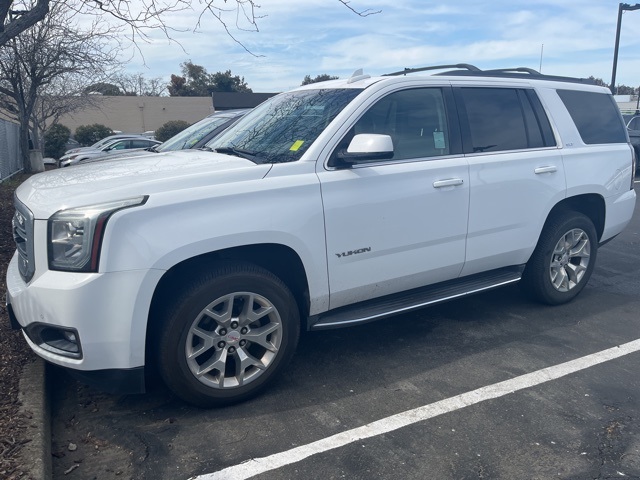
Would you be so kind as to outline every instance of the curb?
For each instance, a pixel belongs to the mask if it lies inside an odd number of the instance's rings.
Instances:
[[[48,399],[48,393],[45,362],[37,357],[34,362],[28,363],[23,368],[19,384],[19,399],[21,403],[20,412],[27,420],[26,425],[26,436],[32,440],[25,444],[21,450],[22,464],[29,478],[37,480],[49,480],[52,476],[51,443],[51,428],[50,405]]]

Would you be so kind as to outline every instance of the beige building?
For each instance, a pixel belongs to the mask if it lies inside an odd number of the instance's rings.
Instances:
[[[115,131],[120,131],[124,133],[141,133],[155,130],[167,122],[173,120],[182,120],[192,124],[213,113],[214,109],[211,97],[156,97],[134,96],[99,96],[96,100],[96,107],[90,107],[61,117],[59,123],[68,127],[73,133],[78,126],[98,123],[106,126]]]

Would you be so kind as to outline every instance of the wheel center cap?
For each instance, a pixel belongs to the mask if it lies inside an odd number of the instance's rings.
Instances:
[[[236,344],[240,341],[241,337],[241,336],[240,332],[234,330],[228,333],[225,338],[227,343],[230,344]]]
[[[563,265],[567,265],[569,261],[569,257],[567,253],[563,254],[562,259],[561,257],[561,262]]]

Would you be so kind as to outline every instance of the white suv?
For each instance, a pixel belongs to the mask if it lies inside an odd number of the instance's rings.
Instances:
[[[176,395],[199,406],[219,405],[249,398],[271,382],[293,355],[301,328],[315,330],[355,325],[521,280],[531,295],[550,305],[570,301],[583,289],[593,270],[599,245],[619,234],[631,219],[635,203],[633,155],[623,120],[609,91],[581,80],[546,76],[527,69],[483,71],[469,65],[455,65],[456,69],[441,75],[414,75],[421,68],[375,78],[356,72],[351,78],[309,85],[267,100],[213,142],[208,151],[179,151],[126,161],[82,166],[33,176],[17,189],[13,232],[18,248],[7,272],[8,308],[14,327],[22,329],[31,348],[47,361],[66,367],[88,382],[112,392],[143,392],[146,367],[155,367]]]

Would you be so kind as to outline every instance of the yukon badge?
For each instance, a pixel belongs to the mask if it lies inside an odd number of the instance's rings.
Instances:
[[[340,258],[349,256],[363,253],[371,251],[371,247],[364,247],[366,248],[362,248],[355,250],[351,250],[347,252],[337,253],[336,254],[337,257]]]

